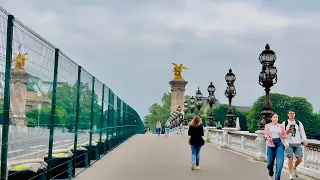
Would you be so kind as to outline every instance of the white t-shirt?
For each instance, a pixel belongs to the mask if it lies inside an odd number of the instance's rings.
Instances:
[[[279,127],[276,126],[278,125],[272,125],[272,123],[269,130],[271,134],[271,138],[280,138],[281,130],[281,128]]]
[[[287,127],[285,127],[285,130],[287,130],[291,129],[291,131],[288,135],[287,133],[287,139],[289,144],[301,144],[302,141],[306,141],[307,139],[304,128],[304,127],[300,120],[299,122],[299,126],[297,125],[295,120],[293,121],[288,120],[287,119],[288,123]],[[282,124],[285,126],[285,120]]]

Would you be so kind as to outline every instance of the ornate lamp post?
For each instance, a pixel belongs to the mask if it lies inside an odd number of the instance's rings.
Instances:
[[[192,114],[195,109],[195,103],[194,105],[195,101],[195,100],[193,96],[190,98],[190,111]]]
[[[277,83],[277,70],[275,66],[274,68],[274,64],[277,58],[274,51],[270,49],[270,45],[266,44],[265,48],[262,52],[259,57],[259,60],[262,66],[262,71],[260,72],[259,79],[259,83],[263,88],[264,86],[266,94],[265,97],[265,103],[263,109],[261,113],[261,119],[259,124],[259,128],[260,130],[264,130],[264,126],[271,121],[270,116],[272,112],[272,106],[270,102],[270,89],[273,85]]]
[[[197,100],[196,104],[198,111],[198,115],[200,115],[200,110],[203,104],[202,103],[202,98],[203,96],[198,86],[198,89],[196,93],[196,100]]]
[[[236,79],[235,75],[232,71],[232,69],[229,69],[229,71],[226,75],[225,79],[228,85],[225,91],[225,95],[228,99],[229,102],[228,109],[225,122],[224,123],[225,127],[236,127],[236,124],[235,119],[233,113],[232,107],[231,105],[232,99],[236,94],[236,90],[234,84],[234,83]]]
[[[184,121],[183,125],[187,126],[188,124],[187,118],[186,115],[188,111],[188,104],[187,100],[185,100],[184,105]]]
[[[209,94],[208,98],[207,100],[210,106],[210,113],[209,111],[207,126],[215,126],[214,120],[212,107],[215,102],[216,104],[217,99],[215,98],[214,93],[216,89],[214,85],[211,83],[213,82],[211,82],[207,89],[207,90]]]

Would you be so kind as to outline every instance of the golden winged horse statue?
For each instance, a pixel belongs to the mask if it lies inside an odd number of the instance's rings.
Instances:
[[[24,72],[24,67],[27,53],[21,54],[20,53],[12,60],[15,62],[15,66],[14,71],[19,72]]]
[[[172,63],[174,66],[174,71],[173,69],[174,75],[174,79],[177,79],[182,80],[183,78],[181,74],[182,70],[187,70],[189,69],[181,64],[179,65],[175,64],[177,63]]]

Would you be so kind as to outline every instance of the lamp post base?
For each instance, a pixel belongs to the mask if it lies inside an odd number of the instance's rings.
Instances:
[[[226,117],[227,117],[224,123],[225,127],[235,128],[236,127],[236,123],[235,118],[233,114],[227,114]]]
[[[272,111],[270,110],[265,110],[261,112],[261,116],[259,124],[259,130],[264,130],[265,125],[271,122],[271,117],[270,117],[272,113]]]

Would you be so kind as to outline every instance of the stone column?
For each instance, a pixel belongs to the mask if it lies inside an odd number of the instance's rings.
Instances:
[[[177,109],[179,105],[183,110],[184,106],[184,96],[185,88],[188,82],[183,79],[181,80],[173,79],[175,80],[170,81],[169,83],[171,87],[171,92],[172,92],[171,96],[171,100],[170,113],[171,114]]]
[[[13,71],[11,74],[11,82],[10,103],[10,119],[13,125],[22,127],[26,127],[27,124],[26,119],[26,102],[27,82],[28,74],[25,72],[17,72]]]
[[[205,135],[206,139],[212,140],[211,139],[210,130],[215,130],[218,128],[216,127],[208,126],[204,128],[205,132]]]
[[[231,142],[230,143],[231,139],[230,137],[229,139],[229,132],[233,131],[237,131],[237,129],[235,128],[223,128],[223,138],[222,147],[227,148],[230,146]]]
[[[258,135],[255,141],[256,142],[257,150],[256,158],[260,161],[262,161],[266,160],[266,144],[265,135],[264,137],[265,131],[263,130],[257,130],[255,133]]]

